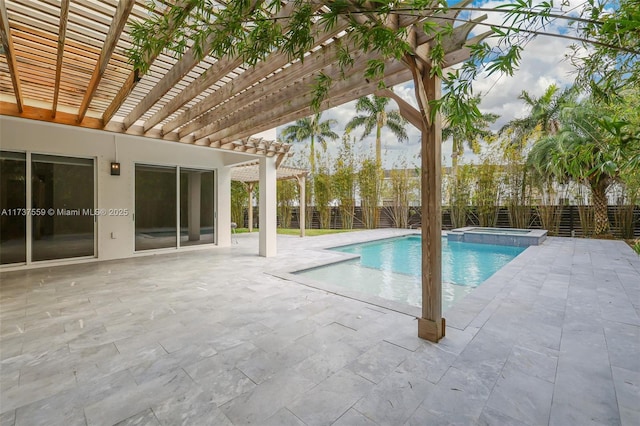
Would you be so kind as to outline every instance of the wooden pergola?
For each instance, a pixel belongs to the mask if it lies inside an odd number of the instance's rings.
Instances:
[[[129,22],[164,13],[170,4],[189,4],[181,0],[156,0],[152,8],[145,0],[10,0],[0,0],[0,35],[3,53],[0,57],[0,114],[8,115],[227,150],[277,156],[279,163],[287,154],[290,146],[277,142],[254,144],[249,136],[312,114],[311,104],[316,77],[322,73],[335,81],[319,109],[328,109],[376,92],[379,82],[366,80],[362,75],[368,60],[380,58],[376,52],[362,52],[345,41],[355,61],[344,77],[338,62],[338,48],[349,27],[346,19],[327,32],[319,23],[314,29],[315,43],[302,60],[292,60],[287,54],[275,52],[253,67],[246,66],[241,58],[205,56],[201,61],[193,49],[189,49],[178,59],[166,53],[146,58],[150,71],[142,76],[128,63],[126,51],[131,45]],[[429,20],[437,24],[451,24],[467,0],[447,11],[393,14],[385,17],[385,24],[393,28],[406,27],[411,51],[402,61],[387,60],[383,81],[389,87],[413,80],[420,109],[400,102],[401,113],[422,131],[423,235],[423,314],[419,322],[419,336],[436,341],[444,335],[440,295],[440,123],[429,119],[428,101],[439,97],[440,81],[429,74],[431,64],[428,54],[434,38],[423,31],[422,22]],[[459,64],[470,56],[470,45],[481,39],[483,35],[467,40],[475,22],[458,25],[444,41],[445,65]],[[377,18],[372,4],[356,5],[351,8],[359,13],[352,15],[363,22]],[[284,2],[276,17],[285,22],[295,3]],[[314,2],[316,11],[323,7],[324,2]],[[220,1],[213,6],[224,8],[224,2]]]
[[[259,166],[258,162],[252,161],[252,162],[232,167],[231,180],[243,182],[247,185],[248,199],[248,228],[251,233],[253,229],[253,191],[256,185],[259,181]],[[299,192],[299,216],[300,236],[305,237],[305,210],[306,206],[305,199],[305,183],[308,171],[303,169],[281,166],[276,169],[276,180],[291,180],[295,179],[298,184]]]

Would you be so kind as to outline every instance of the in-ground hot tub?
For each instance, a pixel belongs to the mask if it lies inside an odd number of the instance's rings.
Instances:
[[[505,245],[521,247],[527,247],[533,245],[540,245],[546,238],[547,234],[547,230],[535,230],[504,228],[478,227],[465,227],[452,230],[447,233],[447,237],[449,241],[458,241],[476,243]]]

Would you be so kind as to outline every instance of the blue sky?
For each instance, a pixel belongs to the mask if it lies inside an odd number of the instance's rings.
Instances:
[[[484,112],[494,113],[500,116],[492,129],[497,130],[512,119],[522,117],[527,113],[525,106],[518,98],[522,90],[528,91],[531,95],[540,96],[551,83],[563,87],[573,83],[573,66],[564,58],[571,41],[559,38],[539,36],[525,46],[520,67],[512,77],[498,75],[482,76],[474,83],[474,92],[483,94],[480,109]],[[383,130],[383,167],[390,168],[403,161],[413,166],[419,164],[420,135],[417,129],[408,123],[407,130],[410,140],[400,143],[387,129]],[[355,101],[324,111],[323,119],[331,118],[339,121],[333,130],[342,135],[347,122],[356,115],[355,108]],[[358,141],[362,130],[356,129],[355,134],[358,138],[356,151],[363,155],[374,152],[374,135],[367,137],[362,141]],[[416,105],[412,82],[394,87],[394,91],[411,104]],[[560,33],[567,33],[566,21],[553,22],[545,30],[549,32]],[[450,165],[451,141],[445,141],[442,148],[443,164]],[[296,157],[307,157],[306,144],[295,144],[294,149]],[[489,8],[509,2],[495,0],[475,3],[476,5]],[[502,23],[500,15],[490,13],[485,23]],[[328,154],[335,158],[340,140],[329,145]],[[570,8],[579,8],[583,2],[571,0]],[[477,158],[473,155],[465,152],[465,161],[470,162]],[[391,100],[390,105],[391,109],[397,109],[395,102]],[[473,12],[472,17],[482,14]],[[278,135],[282,128],[287,126],[278,127]]]

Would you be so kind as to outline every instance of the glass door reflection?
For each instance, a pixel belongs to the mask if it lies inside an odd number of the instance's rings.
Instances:
[[[180,246],[188,246],[204,244],[213,244],[215,241],[214,228],[214,171],[209,171],[181,168],[180,171]]]
[[[176,229],[177,219],[177,211],[176,168],[136,164],[135,169],[135,251],[164,248],[177,247],[177,233]]]
[[[2,190],[0,194],[0,264],[26,263],[26,154],[4,151],[0,151],[0,186]]]
[[[93,209],[95,205],[94,186],[94,161],[89,159],[37,154],[31,154],[31,192],[32,208],[34,212],[44,212],[44,214],[32,214],[32,237],[31,260],[37,261],[89,256],[95,256],[94,216],[84,213]]]

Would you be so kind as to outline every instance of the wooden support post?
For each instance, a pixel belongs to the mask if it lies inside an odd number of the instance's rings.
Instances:
[[[442,280],[441,271],[442,267],[441,242],[442,219],[441,214],[441,120],[438,113],[432,121],[428,101],[440,98],[441,82],[437,76],[430,76],[429,69],[420,65],[412,58],[408,58],[407,63],[413,74],[417,99],[419,104],[422,122],[421,131],[421,194],[422,210],[421,214],[422,238],[422,316],[418,320],[418,337],[437,343],[445,334],[445,320],[442,316]]]
[[[306,175],[301,175],[296,177],[299,187],[299,217],[300,237],[305,237],[306,219]]]
[[[248,182],[248,229],[249,233],[251,233],[253,229],[253,191],[255,184],[254,182],[250,182],[249,184]]]

